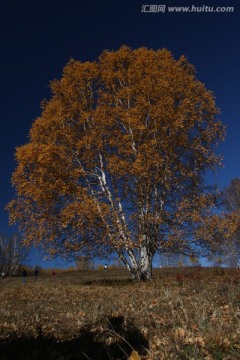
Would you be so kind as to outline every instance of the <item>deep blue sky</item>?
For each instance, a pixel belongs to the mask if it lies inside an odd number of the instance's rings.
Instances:
[[[15,148],[27,142],[29,131],[34,120],[40,113],[40,104],[43,99],[49,97],[49,81],[60,77],[64,66],[71,57],[83,61],[96,59],[104,49],[116,50],[124,43],[133,48],[144,46],[156,49],[164,47],[171,50],[176,59],[183,53],[196,68],[198,78],[216,94],[216,101],[222,112],[221,119],[227,126],[227,139],[219,148],[224,157],[224,169],[219,171],[219,182],[222,187],[228,185],[232,177],[240,177],[239,155],[240,151],[240,126],[239,117],[240,95],[240,0],[165,0],[149,2],[142,0],[101,1],[61,0],[2,0],[0,4],[0,26],[1,48],[0,66],[1,76],[0,80],[1,142],[0,160],[1,174],[0,182],[1,192],[0,206],[1,233],[12,233],[14,229],[8,227],[8,216],[3,207],[12,199],[14,192],[10,180],[15,167],[14,156]],[[234,6],[234,13],[141,13],[143,4],[154,4],[172,6]],[[33,261],[41,262],[41,258],[33,254]]]

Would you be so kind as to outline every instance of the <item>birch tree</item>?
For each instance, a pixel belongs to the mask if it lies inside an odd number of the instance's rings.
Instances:
[[[104,51],[96,62],[83,62],[72,60],[65,66],[61,79],[51,82],[52,97],[42,103],[42,115],[33,122],[27,144],[18,148],[16,152],[17,167],[13,175],[12,182],[16,189],[16,196],[8,206],[11,222],[18,222],[26,243],[40,244],[53,255],[102,256],[116,254],[136,280],[151,280],[153,256],[158,252],[174,249],[187,254],[209,245],[202,228],[198,236],[193,236],[208,215],[208,210],[213,201],[212,192],[205,190],[204,177],[207,170],[213,170],[221,163],[215,147],[224,136],[224,128],[218,117],[219,112],[215,104],[214,95],[196,77],[194,68],[183,55],[177,61],[166,48],[156,51],[143,48],[133,50],[123,45],[118,51]]]
[[[238,266],[240,258],[240,219],[236,230],[233,234],[233,236],[226,240],[222,243],[219,251],[223,258],[223,260],[228,266],[236,268]],[[240,214],[240,178],[233,178],[229,186],[224,189],[222,193],[222,198],[223,204],[228,213],[233,214]]]
[[[0,235],[0,266],[1,272],[7,273],[10,276],[14,276],[17,271],[19,267],[22,262],[26,257],[28,254],[29,250],[23,245],[22,239],[18,234],[14,234],[10,236],[8,235]]]

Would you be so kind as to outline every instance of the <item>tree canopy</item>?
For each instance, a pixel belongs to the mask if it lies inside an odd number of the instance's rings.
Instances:
[[[208,240],[204,240],[204,217],[208,216],[209,207],[213,201],[212,192],[207,190],[203,179],[207,170],[214,170],[220,163],[220,157],[215,153],[218,142],[224,138],[225,130],[220,120],[213,93],[205,88],[204,84],[197,80],[194,68],[183,55],[176,61],[168,50],[162,49],[157,51],[141,48],[133,50],[124,45],[117,51],[104,51],[96,62],[83,62],[72,60],[65,66],[61,79],[51,82],[52,97],[42,103],[42,115],[33,122],[28,144],[17,148],[16,155],[17,166],[12,179],[16,192],[16,197],[9,205],[11,222],[18,222],[26,243],[43,244],[51,253],[98,255],[116,253],[135,278],[151,278],[151,265],[154,254],[165,249],[178,248],[180,252],[190,253],[203,246],[208,245]]]

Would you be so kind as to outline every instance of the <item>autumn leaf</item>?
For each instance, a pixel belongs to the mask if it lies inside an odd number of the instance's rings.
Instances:
[[[133,350],[130,356],[129,360],[141,360],[140,356],[137,354],[139,353]]]

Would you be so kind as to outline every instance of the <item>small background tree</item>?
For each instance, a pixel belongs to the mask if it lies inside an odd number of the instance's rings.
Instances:
[[[240,258],[240,219],[239,219],[235,230],[232,235],[226,239],[224,239],[216,253],[217,256],[221,257],[222,263],[230,267],[236,268],[239,264]],[[228,215],[232,215],[239,216],[240,212],[240,178],[234,178],[231,182],[229,186],[228,186],[222,191],[220,201],[221,199],[221,204],[223,208]]]
[[[82,256],[80,257],[76,260],[75,265],[77,270],[89,270],[94,268],[94,264],[93,261],[85,256]]]
[[[22,238],[19,234],[15,234],[11,235],[0,235],[0,271],[12,276],[16,274],[20,265],[21,265],[23,261],[27,256],[29,252],[29,249],[24,246]]]

